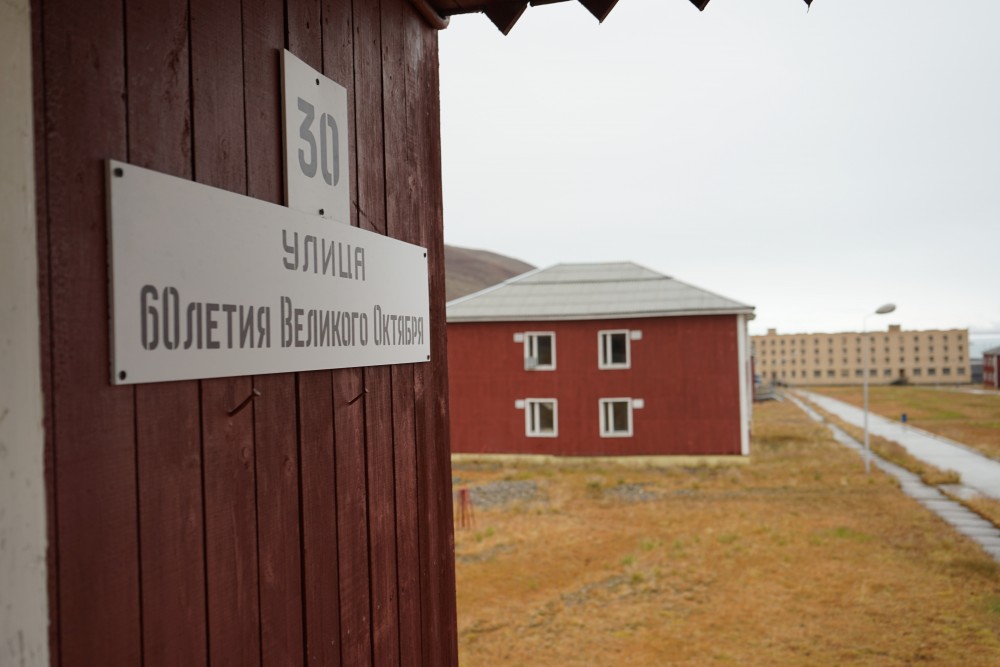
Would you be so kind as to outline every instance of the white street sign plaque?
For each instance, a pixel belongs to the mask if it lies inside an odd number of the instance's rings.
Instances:
[[[427,257],[423,248],[348,225],[334,224],[323,218],[119,162],[108,161],[111,269],[112,383],[124,384],[417,362],[429,360],[429,310]]]
[[[348,159],[348,123],[347,92],[344,87],[319,73],[287,50],[282,50],[283,110],[286,194],[288,206],[296,210],[345,223],[350,225],[350,171]]]

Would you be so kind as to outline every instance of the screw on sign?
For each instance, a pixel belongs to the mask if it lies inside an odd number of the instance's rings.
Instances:
[[[287,206],[294,209],[340,222],[350,225],[350,173],[348,167],[348,145],[349,123],[346,87],[326,77],[285,49],[282,54],[284,146]]]

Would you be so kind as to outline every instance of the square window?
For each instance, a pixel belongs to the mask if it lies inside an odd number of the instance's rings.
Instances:
[[[914,376],[918,376],[922,375],[922,369],[920,368],[914,368],[912,373]]]
[[[556,399],[547,399],[535,398],[533,399],[525,399],[525,432],[528,437],[557,437],[558,429],[558,411]]]
[[[524,369],[529,370],[556,370],[556,345],[554,332],[526,332],[524,340]]]
[[[628,330],[620,330],[616,331],[599,331],[599,369],[625,369],[630,368],[630,339]]]
[[[632,400],[628,398],[608,398],[599,400],[600,418],[600,433],[602,437],[629,437],[633,436],[632,417]]]
[[[885,370],[884,368],[883,375],[886,376],[892,376],[892,372],[891,369],[887,368]]]
[[[928,375],[931,376],[935,376],[936,374],[937,369],[935,368],[928,368]]]
[[[943,375],[951,375],[951,370],[953,370],[949,367],[944,367],[942,370]]]
[[[827,370],[827,377],[831,377],[831,378],[835,376],[835,371],[833,370]]]

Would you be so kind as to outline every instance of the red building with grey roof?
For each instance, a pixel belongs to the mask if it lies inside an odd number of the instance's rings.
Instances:
[[[448,304],[449,372],[452,452],[461,453],[544,454],[570,456],[705,455],[748,455],[752,394],[747,325],[754,308],[631,263],[592,264],[562,264],[531,272]]]
[[[983,352],[983,380],[984,386],[991,388],[1000,388],[1000,346],[988,349]]]

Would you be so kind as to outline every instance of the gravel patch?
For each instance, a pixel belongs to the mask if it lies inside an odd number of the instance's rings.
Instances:
[[[609,497],[625,502],[633,503],[636,502],[645,502],[657,499],[659,495],[657,492],[647,489],[645,484],[632,484],[626,483],[604,489],[604,494]]]
[[[561,595],[562,602],[567,606],[576,606],[584,603],[588,601],[592,593],[596,591],[611,591],[627,583],[630,579],[625,575],[615,575],[605,579],[585,585],[573,592],[565,593]]]
[[[535,481],[527,480],[511,480],[490,482],[470,489],[470,499],[474,509],[482,508],[488,509],[502,506],[515,501],[528,501],[535,500],[539,495],[538,485]]]

